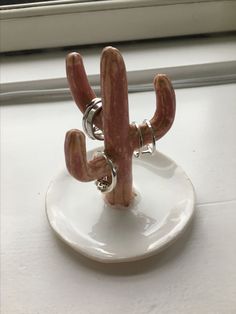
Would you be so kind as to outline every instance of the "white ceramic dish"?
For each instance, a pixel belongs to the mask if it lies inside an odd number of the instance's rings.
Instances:
[[[158,152],[153,156],[146,156],[139,159],[134,159],[133,166],[134,185],[138,194],[133,205],[127,209],[116,208],[107,206],[104,202],[100,192],[96,188],[93,182],[85,183],[77,181],[64,170],[50,185],[46,197],[46,210],[48,219],[52,228],[60,238],[77,251],[90,258],[102,262],[126,262],[141,259],[159,252],[173,242],[183,231],[193,215],[194,209],[194,189],[189,179],[180,167],[173,160]],[[94,154],[94,150],[89,152],[89,159]]]

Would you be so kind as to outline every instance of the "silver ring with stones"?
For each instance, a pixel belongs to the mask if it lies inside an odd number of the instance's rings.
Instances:
[[[99,191],[105,194],[111,192],[115,187],[117,183],[117,172],[115,167],[111,159],[108,158],[104,152],[98,151],[95,156],[95,157],[99,157],[100,156],[104,157],[106,161],[110,168],[111,172],[111,183],[108,179],[108,176],[106,176],[102,178],[96,180],[95,183],[96,186]]]

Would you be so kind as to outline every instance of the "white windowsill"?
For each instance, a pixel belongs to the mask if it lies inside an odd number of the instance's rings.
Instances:
[[[105,265],[91,261],[75,253],[54,236],[48,224],[45,213],[45,193],[52,178],[65,167],[63,148],[63,144],[66,131],[73,128],[81,128],[82,115],[72,100],[66,101],[5,106],[1,108],[2,145],[1,154],[1,250],[1,308],[3,313],[78,314],[94,313],[99,314],[144,314],[149,308],[151,313],[197,314],[202,313],[233,313],[236,305],[235,296],[236,276],[235,272],[236,256],[235,251],[236,231],[235,227],[236,213],[236,158],[236,146],[235,137],[236,127],[235,84],[177,90],[177,112],[174,124],[170,131],[157,145],[158,149],[176,161],[187,172],[195,187],[197,198],[196,213],[192,225],[179,240],[162,253],[146,260],[120,265]],[[154,92],[130,94],[130,118],[139,122],[153,114],[155,98]],[[86,140],[88,150],[99,145],[93,141]]]

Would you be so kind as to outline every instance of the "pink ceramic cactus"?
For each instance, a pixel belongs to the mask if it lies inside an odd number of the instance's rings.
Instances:
[[[113,162],[117,169],[117,184],[113,191],[105,195],[106,201],[112,205],[120,205],[125,207],[130,205],[134,197],[132,178],[132,157],[134,150],[139,149],[139,134],[137,128],[129,122],[128,97],[128,91],[125,65],[122,57],[119,51],[112,47],[107,47],[102,51],[101,62],[101,84],[102,110],[97,116],[95,120],[95,125],[104,131],[104,139],[105,153]],[[81,181],[91,181],[99,179],[105,176],[110,176],[110,169],[103,157],[95,157],[91,160],[87,162],[86,151],[85,136],[83,132],[79,130],[71,130],[66,134],[65,145],[65,152],[66,164],[69,172],[72,176]],[[156,140],[160,139],[170,128],[174,120],[175,114],[175,94],[171,83],[166,75],[159,74],[154,78],[154,83],[157,99],[156,110],[153,117],[150,121],[154,132]],[[67,58],[67,75],[69,84],[74,100],[81,111],[84,112],[88,103],[96,96],[89,84],[84,68],[82,58],[78,53],[70,53]],[[148,127],[145,123],[139,126],[142,133],[144,145],[152,142],[152,135]]]

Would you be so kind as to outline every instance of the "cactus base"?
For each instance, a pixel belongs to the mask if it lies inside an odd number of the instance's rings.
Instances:
[[[139,160],[134,159],[133,168],[135,189],[137,195],[132,205],[128,208],[118,208],[107,205],[93,183],[82,183],[74,179],[64,171],[50,184],[46,198],[46,210],[49,223],[58,236],[74,249],[89,258],[102,262],[109,263],[133,261],[147,257],[160,251],[169,245],[182,233],[192,217],[194,210],[194,192],[193,187],[189,179],[180,167],[166,156],[158,152],[153,157],[147,156]],[[90,155],[94,155],[94,151],[89,151]]]

